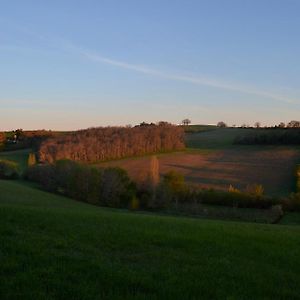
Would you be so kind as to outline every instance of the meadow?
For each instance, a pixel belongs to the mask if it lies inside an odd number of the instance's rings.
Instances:
[[[105,209],[44,192],[22,182],[0,181],[0,247],[1,253],[0,276],[0,299],[7,299],[200,299],[256,299],[299,299],[300,291],[300,254],[299,250],[300,236],[300,226],[254,224],[250,223],[202,220],[198,219],[161,216],[150,214],[135,213],[114,209]]]
[[[287,211],[277,225],[261,223],[274,223],[274,212],[268,209],[248,209],[208,205],[197,206],[197,210],[178,216],[175,211],[150,212],[105,208],[88,204],[43,191],[35,184],[20,180],[10,181],[0,180],[0,299],[200,299],[300,299],[300,271],[300,213]],[[278,177],[278,193],[283,192],[286,181],[285,193],[292,188],[295,180],[293,172],[294,164],[298,159],[298,147],[234,146],[230,142],[234,137],[233,132],[220,129],[187,135],[189,148],[183,152],[157,154],[162,172],[175,168],[181,172],[185,170],[193,173],[184,173],[189,182],[194,174],[196,180],[208,178],[206,171],[214,175],[216,181],[220,175],[227,179],[242,178],[242,171],[248,174],[251,167],[253,172],[249,179],[260,176],[259,170],[268,170],[271,184]],[[130,172],[134,164],[141,177],[141,170],[148,167],[150,155],[108,162],[101,164],[128,164]],[[0,158],[18,162],[21,172],[25,170],[30,149],[0,153]],[[226,176],[230,170],[233,175]],[[204,142],[210,138],[210,144]],[[237,173],[238,165],[242,169]],[[223,186],[218,182],[218,188]]]

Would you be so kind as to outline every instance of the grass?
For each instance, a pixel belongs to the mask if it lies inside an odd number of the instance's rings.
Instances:
[[[10,151],[0,152],[0,159],[3,159],[12,161],[17,162],[21,171],[24,171],[27,166],[27,164],[28,156],[31,150],[29,149],[24,149],[26,150],[22,150]]]
[[[269,224],[276,223],[280,216],[279,212],[269,209],[240,208],[217,205],[197,204],[181,204],[178,211],[174,206],[173,210],[171,207],[167,212],[170,214],[200,218],[215,219],[222,220],[239,221],[243,221],[259,223],[265,223]]]
[[[267,225],[204,220],[136,214],[118,210],[99,208],[44,192],[18,182],[0,181],[0,299],[7,299],[200,299],[299,299],[300,291],[300,226]]]
[[[254,129],[229,128],[216,128],[215,130],[211,130],[197,133],[191,133],[186,135],[186,143],[188,148],[197,149],[201,149],[218,150],[226,148],[237,147],[232,144],[236,136],[241,135],[252,132]]]
[[[281,220],[280,224],[289,225],[300,225],[300,213],[298,212],[289,212],[285,214]]]

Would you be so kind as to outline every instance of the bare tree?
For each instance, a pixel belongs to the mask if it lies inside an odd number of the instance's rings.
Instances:
[[[259,122],[255,122],[254,127],[256,128],[260,128],[261,127],[261,123]]]
[[[285,128],[285,123],[284,122],[280,122],[278,126],[280,128]]]
[[[28,165],[29,167],[35,165],[36,163],[36,158],[35,153],[29,153],[28,160]]]
[[[155,207],[156,193],[160,178],[159,171],[159,162],[156,156],[152,156],[150,162],[149,177],[148,179],[149,187],[151,194],[151,202],[150,206]]]
[[[161,124],[159,126],[155,125],[148,125],[136,126],[132,128],[120,127],[92,128],[86,130],[82,130],[63,135],[58,135],[44,140],[39,148],[38,158],[42,162],[53,162],[62,159],[68,159],[76,161],[87,161],[91,162],[122,158],[128,156],[143,155],[149,153],[155,153],[161,151],[165,151],[180,150],[184,148],[184,132],[183,128],[169,124]]]
[[[0,144],[4,143],[6,139],[5,136],[5,134],[1,132],[0,133]]]
[[[150,182],[152,187],[155,189],[159,183],[160,176],[159,175],[159,162],[156,155],[155,157],[155,155],[151,157],[150,165],[149,176],[149,182]]]
[[[300,126],[300,122],[295,120],[290,121],[287,125],[287,127],[292,128],[299,128]]]

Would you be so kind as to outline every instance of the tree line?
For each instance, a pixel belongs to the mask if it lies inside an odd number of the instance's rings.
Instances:
[[[154,157],[151,162],[149,170],[149,177],[141,184],[137,184],[132,181],[125,170],[118,168],[100,168],[68,160],[61,160],[51,164],[38,164],[30,166],[27,170],[25,175],[25,179],[39,183],[43,189],[52,192],[67,196],[77,200],[96,205],[121,208],[183,212],[188,207],[200,208],[203,204],[227,206],[238,208],[253,208],[268,209],[279,204],[284,210],[295,211],[300,211],[300,193],[293,194],[285,198],[279,198],[269,197],[263,194],[263,187],[259,185],[248,186],[246,190],[242,191],[230,186],[228,191],[218,191],[211,189],[202,189],[198,187],[186,184],[182,174],[174,171],[170,171],[161,177],[159,171],[159,166],[156,158]]]
[[[36,152],[38,149],[40,144],[48,138],[62,133],[46,130],[38,130],[24,131],[21,129],[16,129],[16,130],[5,132],[0,132],[0,145],[3,145],[3,150],[16,150],[30,148],[34,149]]]
[[[234,144],[247,145],[300,145],[300,128],[291,128],[289,129],[265,129],[254,132],[249,133],[241,136],[237,136],[234,140]]]
[[[42,142],[38,152],[39,161],[52,163],[57,160],[64,159],[69,159],[75,161],[91,162],[102,161],[146,154],[184,149],[184,130],[180,127],[169,124],[161,121],[158,125],[142,123],[138,126],[132,128],[128,127],[105,127],[91,128],[49,138]]]

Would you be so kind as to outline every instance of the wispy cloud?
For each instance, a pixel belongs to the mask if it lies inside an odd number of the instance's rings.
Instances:
[[[240,83],[229,83],[219,79],[213,79],[206,76],[190,76],[176,72],[167,72],[146,66],[126,62],[110,58],[77,45],[64,39],[56,37],[51,37],[37,33],[22,26],[22,27],[15,25],[13,26],[23,33],[47,43],[49,46],[54,47],[63,51],[71,51],[71,52],[82,56],[94,62],[114,66],[123,69],[129,70],[147,75],[175,81],[185,82],[201,86],[206,86],[219,89],[253,95],[274,100],[281,102],[293,104],[300,104],[299,99],[297,99],[270,91],[263,90],[260,88],[250,87]]]
[[[113,59],[103,56],[91,51],[84,49],[80,47],[77,47],[70,43],[64,43],[65,48],[72,49],[72,51],[75,51],[88,59],[99,63],[106,64],[125,69],[169,80],[180,81],[202,86],[207,86],[220,89],[243,93],[255,95],[261,97],[267,98],[287,103],[298,103],[296,100],[286,96],[280,95],[275,93],[241,85],[242,84],[233,84],[227,83],[221,80],[216,80],[202,76],[189,76],[183,75],[176,73],[170,73],[140,65],[130,63]]]

